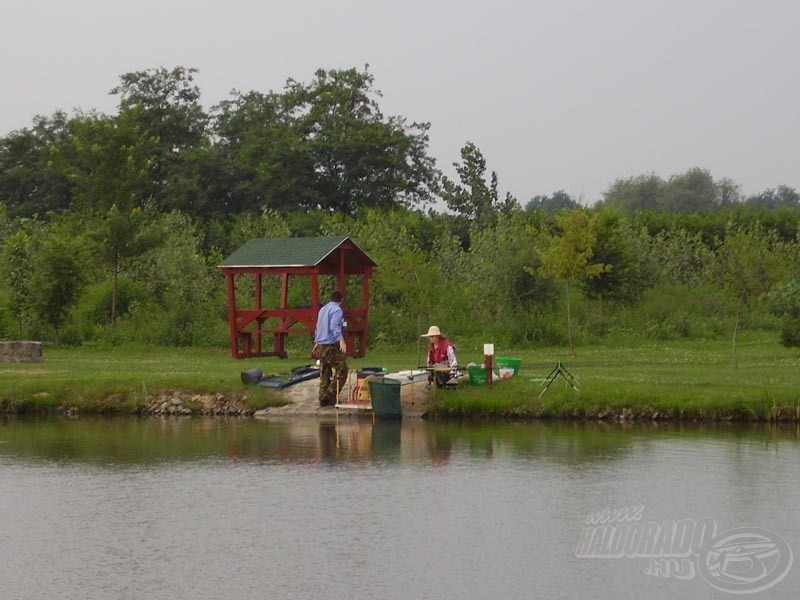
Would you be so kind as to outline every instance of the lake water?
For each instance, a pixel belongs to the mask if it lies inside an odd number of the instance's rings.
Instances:
[[[694,598],[796,598],[800,587],[800,431],[795,427],[556,424],[450,424],[412,420],[389,424],[365,419],[267,421],[248,419],[88,419],[0,420],[0,597],[5,600],[62,599],[230,599],[299,598],[339,599]]]

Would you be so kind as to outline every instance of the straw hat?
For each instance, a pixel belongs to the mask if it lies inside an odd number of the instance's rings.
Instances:
[[[439,327],[434,325],[435,326],[430,326],[428,331],[426,334],[422,334],[421,338],[422,337],[426,337],[439,336],[441,337],[441,333]]]

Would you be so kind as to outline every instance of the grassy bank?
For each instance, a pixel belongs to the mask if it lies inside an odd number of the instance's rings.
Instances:
[[[546,418],[596,418],[712,420],[800,420],[800,351],[781,347],[771,334],[749,333],[739,341],[735,367],[730,340],[693,340],[665,343],[650,343],[632,347],[595,347],[578,349],[572,358],[557,352],[517,353],[524,360],[519,377],[496,384],[491,392],[474,386],[467,386],[451,397],[446,394],[440,396],[435,412],[442,415],[516,416]],[[541,378],[549,374],[559,360],[575,378],[579,389],[573,389],[564,377],[558,376],[543,394]]]
[[[691,340],[620,347],[579,347],[571,358],[564,349],[497,349],[499,354],[523,359],[518,377],[496,383],[492,389],[467,384],[452,392],[438,393],[431,408],[431,415],[506,418],[634,419],[647,418],[734,420],[798,420],[800,413],[800,350],[780,347],[772,332],[749,332],[739,338],[737,367],[733,366],[731,340]],[[19,413],[54,413],[73,407],[84,413],[138,413],[149,397],[162,390],[183,390],[198,393],[246,396],[248,407],[257,408],[282,402],[273,390],[240,383],[240,372],[258,366],[266,374],[287,372],[293,367],[311,362],[300,352],[292,353],[287,361],[274,358],[233,360],[225,350],[157,348],[45,348],[43,363],[0,363],[0,411]],[[349,360],[351,369],[383,365],[391,370],[415,367],[418,359],[417,348],[372,348],[366,358]],[[542,380],[559,360],[576,379],[580,390],[574,390],[560,375],[540,398]],[[469,347],[459,347],[460,363],[482,362],[482,346]]]

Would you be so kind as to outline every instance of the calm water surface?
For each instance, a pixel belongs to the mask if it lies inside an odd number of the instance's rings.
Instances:
[[[530,598],[736,598],[730,591],[767,586],[745,598],[796,598],[800,587],[800,433],[796,427],[605,426],[564,424],[462,425],[410,421],[386,423],[344,418],[337,421],[301,420],[148,419],[0,420],[0,599],[46,599],[389,598],[437,599]],[[677,547],[675,531],[701,531],[698,522],[716,525],[715,544],[685,558],[657,558]],[[723,533],[736,529],[742,533],[734,542],[736,552],[752,551],[753,534],[765,534],[772,550],[733,561],[714,560],[703,570],[699,563],[725,555]],[[588,525],[590,512],[634,506],[628,520]],[[629,554],[612,558],[602,536],[629,542]],[[660,525],[649,532],[656,546],[632,538],[635,523]],[[708,574],[714,563],[723,565],[724,582]]]

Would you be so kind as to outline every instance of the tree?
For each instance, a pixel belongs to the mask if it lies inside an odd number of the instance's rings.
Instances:
[[[774,233],[766,231],[758,224],[750,230],[730,224],[724,242],[718,252],[719,277],[724,290],[735,306],[735,316],[732,345],[733,365],[737,367],[737,337],[743,311],[749,307],[752,301],[762,298],[780,278],[787,265],[787,261],[783,260],[779,243]]]
[[[381,92],[373,90],[374,78],[366,68],[362,70],[318,70],[313,81],[308,84],[289,79],[282,94],[237,93],[234,99],[220,104],[215,117],[216,151],[220,153],[229,169],[233,190],[228,200],[238,207],[255,213],[263,206],[279,211],[300,210],[321,210],[354,215],[361,208],[382,208],[423,205],[430,201],[439,175],[434,162],[427,154],[429,123],[408,123],[401,117],[384,117],[377,102]]]
[[[615,180],[603,195],[603,203],[607,206],[617,208],[623,211],[631,212],[647,210],[657,210],[661,207],[664,184],[663,180],[653,173],[645,175]]]
[[[125,73],[120,78],[121,84],[111,90],[111,94],[119,96],[119,107],[120,113],[133,110],[137,113],[140,126],[151,135],[156,137],[172,151],[189,148],[202,140],[205,134],[207,116],[199,102],[201,94],[199,88],[194,83],[194,76],[198,73],[197,69],[178,66],[170,70],[162,68]]]
[[[720,207],[731,207],[741,203],[742,199],[742,195],[741,186],[730,178],[724,178],[715,182],[716,190],[717,202]]]
[[[579,208],[580,206],[569,194],[562,190],[554,192],[551,196],[542,196],[538,195],[532,198],[525,206],[525,211],[543,211],[549,214],[554,214],[562,210],[570,210]]]
[[[225,305],[224,286],[220,282],[218,267],[221,258],[214,253],[204,256],[200,250],[200,238],[192,219],[178,211],[155,215],[151,226],[170,235],[160,236],[159,243],[129,261],[128,276],[146,289],[147,301],[134,303],[118,322],[117,331],[128,339],[148,343],[182,346],[197,344],[225,343],[227,330],[224,326],[221,308]]]
[[[660,209],[667,212],[676,213],[695,213],[709,212],[720,206],[720,200],[718,196],[719,189],[709,171],[699,168],[693,168],[684,173],[673,175],[664,186]]]
[[[529,222],[528,213],[518,211],[510,215],[499,214],[496,226],[477,229],[472,233],[467,263],[459,275],[474,301],[475,318],[482,322],[499,323],[515,310],[521,311],[528,310],[536,302],[541,302],[550,295],[547,287],[551,282],[543,279],[534,269],[526,270],[525,266],[536,264],[538,258],[530,237],[535,234]]]
[[[775,209],[781,207],[797,207],[800,202],[800,195],[795,189],[785,185],[781,185],[776,189],[768,189],[757,195],[749,197],[745,202],[746,205],[756,208],[762,208]]]
[[[100,248],[100,253],[105,264],[109,266],[112,275],[111,320],[112,327],[116,325],[119,274],[127,268],[131,260],[148,250],[157,246],[162,239],[165,232],[159,225],[160,223],[151,207],[142,208],[137,207],[127,210],[120,210],[115,203],[90,233]]]
[[[5,285],[3,286],[7,291],[8,308],[17,324],[19,336],[23,336],[25,326],[29,316],[30,308],[30,283],[29,279],[32,268],[32,228],[38,228],[39,223],[29,223],[19,227],[4,239],[0,256],[0,274]]]
[[[28,286],[28,294],[32,319],[41,326],[52,330],[56,343],[60,342],[62,330],[83,288],[87,278],[86,264],[90,264],[89,257],[89,246],[83,234],[74,227],[74,221],[66,220],[57,220],[49,224],[41,239],[37,241],[31,260],[31,268]]]
[[[289,80],[284,96],[287,110],[294,118],[312,159],[315,175],[316,207],[353,214],[358,207],[374,207],[413,206],[429,202],[438,177],[433,160],[427,154],[429,123],[409,123],[402,117],[384,118],[376,99],[382,94],[373,90],[374,78],[366,65],[364,70],[318,70],[313,81],[308,85]]]
[[[776,286],[768,295],[770,310],[781,319],[781,326],[780,343],[786,347],[800,347],[800,280],[793,278]]]
[[[644,211],[649,210],[677,214],[705,213],[731,206],[740,201],[741,194],[739,185],[726,177],[716,183],[708,170],[695,167],[685,172],[673,175],[666,181],[654,174],[616,180],[604,194],[604,204],[625,211]]]
[[[571,313],[570,286],[576,282],[595,277],[609,270],[611,266],[600,262],[592,262],[599,226],[599,215],[590,215],[585,209],[560,212],[555,218],[557,233],[547,240],[547,244],[540,253],[541,261],[540,271],[543,275],[552,277],[564,282],[569,351],[570,356],[574,354]]]
[[[205,159],[210,151],[210,141],[207,134],[209,117],[200,103],[200,89],[194,82],[197,69],[178,66],[171,69],[162,68],[125,73],[120,78],[121,84],[110,91],[119,98],[119,123],[125,123],[128,130],[138,131],[142,139],[150,140],[147,177],[141,191],[141,199],[152,199],[163,212],[175,209],[193,210],[191,202],[206,203],[203,186],[207,184],[201,168],[210,166]]]
[[[254,215],[264,208],[282,212],[296,211],[308,203],[309,189],[313,186],[314,166],[301,135],[287,111],[282,96],[273,92],[266,94],[255,92],[242,93],[236,92],[233,99],[224,101],[215,107],[212,125],[216,141],[213,152],[220,169],[212,196],[215,200],[207,212],[207,217],[219,218],[227,214],[247,212]]]
[[[239,247],[247,241],[256,238],[279,237],[291,237],[292,233],[284,217],[276,211],[265,207],[260,215],[256,217],[247,212],[236,215],[230,236],[233,247]]]
[[[132,111],[113,117],[91,113],[76,115],[70,122],[71,136],[53,150],[53,164],[69,180],[71,187],[71,206],[74,210],[88,214],[96,213],[103,214],[115,206],[124,213],[144,204],[149,195],[151,168],[158,141],[155,137],[149,136],[142,129]]]
[[[713,249],[706,244],[700,232],[692,233],[677,225],[671,228],[661,230],[651,237],[648,252],[649,259],[655,266],[654,281],[659,282],[665,282],[692,287],[696,287],[711,280],[716,258]]]
[[[44,216],[47,212],[66,209],[71,201],[70,188],[67,175],[55,168],[52,161],[52,152],[71,137],[70,120],[64,112],[56,112],[50,117],[36,117],[32,128],[12,132],[0,140],[0,202],[7,204],[9,217],[31,217],[37,214]]]
[[[596,298],[618,304],[631,303],[639,299],[641,294],[651,282],[648,278],[646,257],[647,235],[635,223],[621,215],[617,210],[601,209],[594,215],[597,220],[597,237],[594,246],[593,258],[597,262],[608,265],[607,269],[592,277],[586,278],[583,283],[586,294],[589,298]]]
[[[439,193],[448,208],[478,227],[491,227],[497,223],[498,214],[509,214],[518,204],[516,200],[510,193],[506,193],[504,200],[499,198],[497,173],[492,171],[487,183],[486,176],[486,161],[478,147],[473,142],[467,142],[461,149],[462,164],[453,163],[461,183],[454,182],[446,176],[442,177],[441,187]]]

